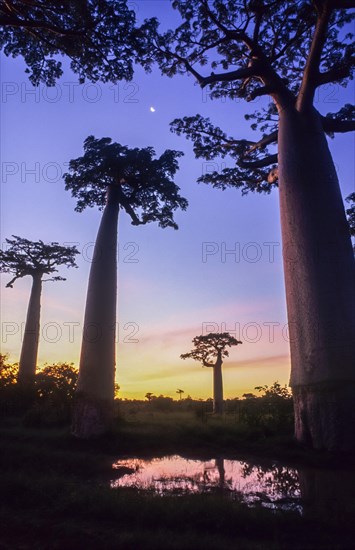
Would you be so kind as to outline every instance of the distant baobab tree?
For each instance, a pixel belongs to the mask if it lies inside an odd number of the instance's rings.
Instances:
[[[150,392],[148,392],[145,394],[145,398],[148,400],[149,404],[152,399],[154,394]]]
[[[173,218],[174,211],[179,208],[185,210],[188,202],[179,195],[179,188],[172,179],[178,168],[178,159],[183,153],[167,149],[158,159],[153,148],[131,149],[118,143],[113,143],[110,138],[97,139],[90,135],[84,142],[84,155],[69,162],[69,172],[64,175],[66,187],[77,200],[76,210],[81,213],[85,208],[96,206],[104,210],[96,240],[89,278],[86,304],[76,400],[73,419],[72,431],[77,437],[88,438],[105,433],[111,425],[113,409],[115,370],[115,338],[117,286],[117,235],[119,211],[123,209],[129,216],[134,226],[158,221],[159,227],[179,228]]]
[[[47,244],[42,241],[31,241],[13,234],[12,239],[6,239],[7,246],[5,250],[0,250],[0,272],[13,274],[12,278],[5,287],[12,288],[15,281],[26,276],[32,276],[32,285],[19,363],[18,382],[25,388],[30,389],[33,385],[36,369],[39,339],[42,283],[48,281],[62,281],[66,279],[58,275],[45,279],[44,275],[51,275],[58,271],[57,267],[63,265],[67,267],[76,267],[75,256],[79,253],[75,246],[61,246],[56,241]]]
[[[223,413],[223,393],[222,370],[223,358],[229,356],[229,351],[225,348],[233,346],[243,343],[232,336],[227,332],[222,333],[210,333],[206,335],[196,336],[192,341],[195,347],[191,352],[180,355],[181,359],[186,359],[191,358],[202,363],[203,367],[209,367],[213,368],[213,413],[218,414]]]
[[[182,394],[185,393],[184,390],[180,389],[178,389],[177,388],[176,393],[179,394],[179,398],[181,401],[182,397]]]

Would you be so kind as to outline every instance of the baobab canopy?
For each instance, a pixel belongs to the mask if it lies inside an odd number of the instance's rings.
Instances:
[[[93,136],[89,136],[84,143],[84,155],[69,162],[69,172],[64,175],[66,187],[77,200],[76,210],[80,212],[87,206],[92,207],[97,206],[102,210],[106,203],[106,195],[108,186],[115,186],[117,199],[121,208],[125,210],[131,218],[133,225],[137,225],[157,221],[161,227],[172,227],[177,229],[177,225],[173,219],[173,212],[178,208],[185,210],[187,206],[187,200],[179,196],[179,187],[174,183],[172,178],[178,169],[178,159],[183,153],[167,149],[159,158],[155,158],[155,150],[151,147],[131,149],[118,143],[112,142],[111,138],[105,138],[97,139]]]
[[[116,82],[123,79],[131,80],[133,73],[133,63],[139,57],[142,46],[135,25],[134,5],[120,0],[89,0],[85,1],[69,0],[47,0],[43,2],[32,2],[24,0],[14,0],[0,3],[0,47],[8,57],[22,56],[27,66],[26,71],[32,84],[37,85],[42,82],[51,87],[62,74],[62,64],[58,56],[63,55],[69,57],[71,69],[78,74],[81,83],[87,79],[91,81]]]
[[[180,355],[182,359],[191,358],[202,363],[205,366],[212,366],[210,363],[219,356],[222,358],[229,356],[229,351],[225,348],[237,345],[243,343],[232,336],[227,332],[222,333],[211,333],[194,337],[192,341],[194,345],[194,349],[191,352]]]
[[[12,239],[6,239],[7,246],[5,250],[0,250],[0,271],[6,273],[10,273],[15,276],[8,282],[6,286],[11,288],[16,280],[29,275],[33,276],[37,274],[45,275],[46,274],[50,275],[58,271],[57,266],[64,265],[67,267],[77,267],[75,260],[75,256],[79,253],[75,246],[61,246],[58,242],[45,243],[41,240],[37,241],[33,241],[14,235]],[[47,280],[54,281],[65,280],[65,278],[58,276],[54,276]]]
[[[183,22],[178,28],[159,34],[158,26],[151,34],[152,53],[146,60],[148,67],[154,58],[164,74],[171,77],[177,74],[190,73],[207,92],[209,99],[228,98],[235,101],[242,99],[251,102],[251,112],[244,117],[251,122],[251,129],[260,131],[260,138],[254,141],[249,138],[231,136],[200,114],[173,120],[171,127],[173,132],[185,135],[193,142],[195,157],[208,159],[229,156],[237,165],[203,174],[198,180],[219,188],[234,187],[240,188],[244,194],[251,191],[269,193],[278,183],[279,177],[277,169],[278,112],[296,107],[304,112],[311,107],[316,99],[316,91],[321,86],[336,82],[344,87],[353,79],[354,65],[354,43],[350,25],[355,15],[346,9],[354,6],[354,2],[336,0],[264,2],[260,0],[241,2],[237,0],[222,1],[192,0],[188,2],[177,0],[173,6],[180,12]],[[341,99],[337,93],[337,111],[321,117],[321,123],[325,132],[332,136],[337,132],[347,132],[355,129],[354,108],[351,104],[339,105]],[[270,102],[261,101],[262,96],[271,96]],[[312,40],[314,45],[310,55]]]

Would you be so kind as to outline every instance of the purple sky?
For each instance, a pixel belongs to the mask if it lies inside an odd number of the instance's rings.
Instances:
[[[62,177],[68,161],[82,154],[83,141],[90,133],[98,137],[109,136],[115,141],[133,147],[153,146],[160,155],[167,147],[184,151],[176,181],[189,202],[188,211],[176,215],[180,230],[160,229],[156,226],[132,227],[124,213],[119,222],[119,269],[117,377],[122,397],[143,397],[146,391],[174,396],[178,387],[194,397],[210,397],[212,382],[211,372],[192,361],[180,361],[179,355],[190,350],[192,337],[208,330],[229,330],[243,341],[243,345],[233,349],[224,369],[225,394],[228,398],[252,390],[257,385],[270,384],[276,379],[285,384],[289,376],[289,361],[277,191],[268,196],[242,195],[237,190],[217,191],[195,181],[204,171],[224,167],[221,163],[215,165],[194,159],[191,143],[170,133],[169,124],[174,118],[199,113],[235,137],[257,138],[242,116],[253,107],[241,101],[213,101],[195,83],[192,77],[162,78],[156,69],[148,76],[138,67],[132,83],[78,85],[76,77],[68,68],[55,87],[34,89],[26,78],[22,59],[9,59],[1,56],[1,243],[14,234],[37,240],[76,243],[80,251],[79,269],[61,272],[68,281],[45,284],[43,296],[39,363],[63,361],[78,363],[86,289],[93,244],[101,215],[98,210],[89,209],[80,214],[74,212],[75,202],[65,190]],[[17,281],[14,289],[5,289],[8,276],[1,276],[1,350],[11,354],[11,360],[18,360],[21,341],[21,324],[25,319],[31,281],[27,278]],[[340,135],[330,142],[344,197],[354,191],[353,135]],[[345,90],[336,85],[320,89],[316,106],[323,114],[338,110],[342,104],[353,100],[354,85]],[[166,27],[177,19],[168,2],[131,2],[139,18],[156,15]]]

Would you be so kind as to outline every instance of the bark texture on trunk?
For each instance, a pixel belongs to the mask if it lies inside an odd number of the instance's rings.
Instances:
[[[96,240],[89,279],[84,320],[84,328],[79,369],[79,374],[73,415],[72,434],[80,438],[88,438],[98,436],[110,430],[113,413],[115,366],[116,303],[117,299],[117,237],[119,206],[117,191],[114,186],[109,186],[107,196],[107,203],[105,207]]]
[[[353,252],[337,176],[324,133],[321,127],[319,115],[316,111],[304,117],[295,110],[280,113],[279,134],[279,157],[280,203],[283,252],[291,357],[291,384],[295,396],[296,438],[316,448],[335,449],[354,449],[354,442],[355,326],[355,273]]]
[[[105,433],[111,428],[114,410],[113,403],[113,399],[96,399],[87,393],[77,392],[73,408],[72,421],[72,434],[82,439],[88,439],[98,437]]]
[[[297,438],[301,443],[319,450],[325,449],[333,451],[346,451],[355,449],[355,383],[337,382],[332,383],[328,382],[321,384],[307,386],[303,385],[294,387],[293,392],[295,415],[295,431]]]
[[[41,291],[42,293],[42,274],[34,274],[33,279],[32,286],[28,308],[22,345],[19,364],[18,379],[18,383],[25,389],[32,390],[35,378],[37,361],[40,327]]]
[[[224,409],[223,404],[223,393],[222,370],[222,361],[218,358],[213,368],[213,391],[214,395],[213,402],[213,414],[222,414]]]

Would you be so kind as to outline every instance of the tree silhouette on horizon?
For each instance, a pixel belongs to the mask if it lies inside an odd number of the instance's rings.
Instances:
[[[180,389],[178,389],[177,388],[176,393],[179,394],[179,398],[181,401],[182,397],[182,394],[185,393],[184,390]]]
[[[213,368],[213,414],[223,414],[223,389],[222,372],[223,358],[228,357],[230,352],[225,348],[238,345],[243,343],[232,336],[227,332],[222,333],[210,333],[205,335],[196,336],[192,341],[194,345],[194,349],[190,352],[181,355],[181,359],[186,359],[191,358],[202,363],[204,367]]]

